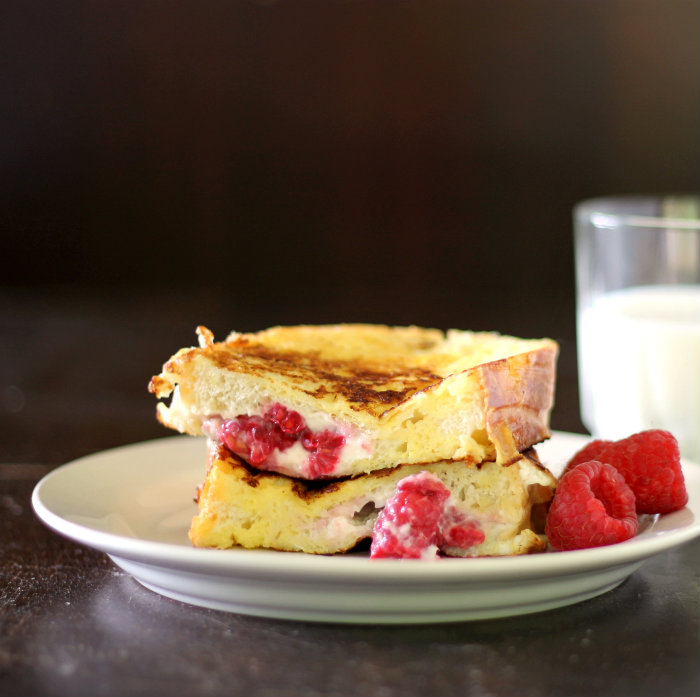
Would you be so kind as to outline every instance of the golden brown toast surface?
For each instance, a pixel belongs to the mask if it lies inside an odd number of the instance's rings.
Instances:
[[[238,338],[210,348],[208,356],[219,368],[258,377],[273,377],[296,387],[306,394],[317,399],[333,396],[342,397],[354,410],[363,410],[378,415],[393,405],[398,404],[417,391],[440,381],[441,377],[417,364],[410,365],[405,354],[395,353],[394,358],[382,355],[382,360],[336,356],[334,351],[324,355],[315,349],[310,350],[272,347],[242,338]]]

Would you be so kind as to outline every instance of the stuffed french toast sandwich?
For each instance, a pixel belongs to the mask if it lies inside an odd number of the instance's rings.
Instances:
[[[190,538],[194,546],[263,548],[322,554],[343,553],[370,538],[373,556],[432,558],[437,555],[484,556],[536,552],[545,548],[539,514],[553,495],[556,479],[539,461],[533,446],[549,437],[549,417],[553,404],[558,345],[550,339],[523,339],[492,333],[361,324],[276,327],[255,333],[233,333],[218,343],[207,328],[198,326],[199,346],[179,349],[150,381],[149,389],[158,398],[157,415],[162,424],[177,431],[208,439],[208,457],[197,493],[199,511],[191,523]],[[403,523],[390,512],[397,509],[410,516]]]

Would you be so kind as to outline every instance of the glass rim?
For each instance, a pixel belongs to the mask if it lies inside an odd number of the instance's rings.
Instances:
[[[700,229],[700,217],[685,218],[679,217],[646,215],[627,212],[611,212],[605,209],[614,204],[634,203],[667,201],[692,202],[696,203],[696,212],[700,207],[700,196],[693,194],[671,194],[667,195],[627,195],[600,197],[583,200],[574,206],[575,218],[580,219],[584,217],[596,228],[606,228],[610,229],[620,227],[657,228],[694,231]]]

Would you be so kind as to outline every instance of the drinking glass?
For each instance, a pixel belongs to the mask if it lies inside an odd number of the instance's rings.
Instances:
[[[577,345],[581,415],[583,423],[595,438],[619,439],[645,429],[658,428],[670,431],[678,440],[682,456],[697,462],[700,458],[700,197],[687,195],[668,196],[634,196],[592,199],[581,202],[574,209],[574,223],[577,300]]]

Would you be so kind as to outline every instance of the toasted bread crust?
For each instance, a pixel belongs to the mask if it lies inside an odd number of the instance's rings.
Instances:
[[[529,340],[489,333],[476,333],[452,330],[446,334],[434,329],[372,325],[333,325],[321,326],[277,327],[253,334],[232,334],[223,342],[215,342],[209,329],[199,327],[200,347],[179,350],[152,379],[148,389],[161,399],[174,393],[170,407],[160,403],[158,417],[164,425],[199,436],[203,420],[212,414],[234,419],[237,415],[259,413],[270,402],[279,402],[304,414],[323,414],[334,423],[342,423],[361,436],[363,445],[355,461],[343,465],[333,476],[346,476],[406,463],[473,457],[480,459],[497,458],[501,465],[515,460],[523,450],[549,437],[549,414],[553,404],[557,344],[550,339]]]

